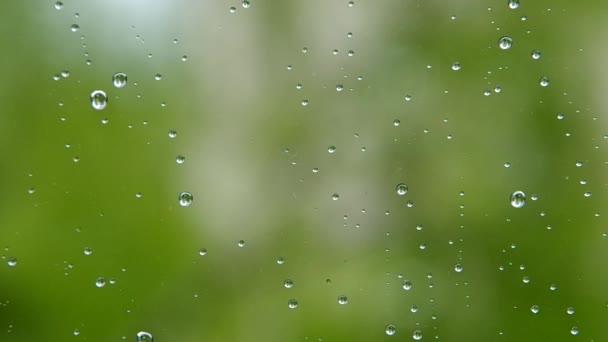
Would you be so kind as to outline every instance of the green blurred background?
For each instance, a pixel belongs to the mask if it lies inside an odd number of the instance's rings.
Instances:
[[[0,230],[0,341],[133,341],[140,330],[152,333],[156,341],[410,341],[418,329],[424,340],[459,341],[607,341],[608,296],[606,204],[606,47],[605,43],[607,5],[599,1],[523,1],[517,6],[501,1],[268,1],[69,1],[2,1],[0,151],[1,223]],[[88,99],[93,90],[104,90],[110,99],[105,110],[93,110]],[[511,207],[509,196],[518,189],[528,194],[524,208]],[[111,77],[116,71],[128,74],[127,87],[114,88]],[[192,206],[180,207],[177,197],[183,190],[194,194]],[[498,42],[501,36],[512,37],[512,48],[500,50]],[[397,184],[406,183],[409,190],[403,197],[395,192]],[[391,337],[384,331],[391,323],[397,330]],[[547,87],[539,85],[543,75],[551,80]],[[338,304],[340,294],[348,297],[348,304]],[[290,299],[298,300],[296,309],[287,307]],[[95,286],[99,276],[106,280],[102,287]],[[542,52],[539,59],[532,58],[533,49]]]

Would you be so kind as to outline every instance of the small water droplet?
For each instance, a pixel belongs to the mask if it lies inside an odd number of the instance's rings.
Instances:
[[[70,72],[67,70],[62,70],[64,71],[60,71],[62,72],[60,73],[63,78],[68,78],[70,76]]]
[[[294,309],[298,307],[298,301],[295,299],[290,299],[288,302],[288,306],[290,309]]]
[[[176,163],[179,164],[183,164],[185,161],[185,156],[181,155],[178,155],[176,158]]]
[[[579,328],[577,326],[573,326],[570,330],[571,335],[578,335],[579,333]]]
[[[141,331],[136,334],[137,342],[152,342],[154,341],[153,336],[151,333],[143,331]]]
[[[537,305],[532,305],[530,309],[532,313],[537,314],[540,310],[539,306]]]
[[[540,78],[539,83],[542,87],[546,87],[549,86],[550,82],[549,78],[545,76],[544,76]]]
[[[75,32],[79,31],[79,27],[80,29],[79,25],[75,24],[73,24],[70,26],[70,30],[71,32]]]
[[[154,76],[155,80],[156,80],[158,81],[162,79],[162,74],[157,74]]]
[[[12,267],[16,266],[17,262],[17,259],[14,257],[9,257],[7,260],[7,265],[11,267]]]
[[[333,154],[334,153],[336,152],[336,147],[332,145],[328,147],[328,152]]]
[[[301,101],[301,105],[304,106],[308,106],[309,102],[307,99],[302,99]]]
[[[413,285],[411,281],[410,280],[406,280],[404,281],[402,286],[404,290],[408,291],[412,289]]]
[[[187,55],[183,55],[181,58],[182,61],[185,62],[189,59],[188,58]]]
[[[541,58],[541,52],[538,50],[533,50],[531,54],[531,57],[535,60],[537,60]]]
[[[242,248],[243,247],[245,246],[245,242],[244,240],[240,240],[237,242],[237,246]]]
[[[177,132],[173,130],[171,130],[168,132],[168,136],[173,139],[174,138],[177,136]]]
[[[107,96],[105,92],[100,90],[94,90],[90,95],[90,102],[93,109],[98,110],[103,110],[106,106],[108,102],[108,100]]]
[[[390,336],[394,336],[396,334],[397,330],[395,325],[390,324],[385,327],[385,331],[386,335]]]
[[[349,1],[348,4],[349,7],[353,7],[354,6],[354,2],[353,1]]]
[[[242,7],[245,8],[249,8],[251,5],[249,1],[245,0],[243,1],[242,2]]]
[[[510,199],[511,206],[515,208],[521,208],[525,205],[526,197],[525,193],[522,191],[516,191],[511,194]]]
[[[79,329],[74,329],[73,331],[73,335],[76,336],[78,336],[80,333]]]
[[[403,98],[407,101],[411,101],[412,100],[412,96],[411,95],[407,95]]]
[[[105,286],[106,282],[105,278],[101,276],[99,277],[97,277],[95,281],[95,286],[99,288],[101,288]]]
[[[290,279],[285,279],[283,283],[284,287],[288,289],[292,288],[294,284],[292,280]]]
[[[454,62],[452,65],[452,70],[457,71],[461,69],[461,64],[458,62]]]
[[[56,1],[54,5],[55,9],[60,10],[62,9],[64,5],[63,2],[59,1]]]
[[[207,250],[205,248],[201,248],[200,250],[199,248],[199,255],[201,256],[205,256],[207,254]]]
[[[406,195],[408,191],[408,187],[406,184],[402,183],[401,183],[396,186],[396,191],[399,196],[401,196]]]
[[[422,340],[423,337],[422,332],[423,331],[418,330],[414,330],[412,334],[412,338],[415,340]]]
[[[235,13],[236,11],[236,7],[230,7],[229,10],[230,13]]]
[[[339,194],[335,193],[332,195],[332,200],[336,201],[340,198]]]
[[[125,73],[121,72],[116,72],[112,77],[112,82],[115,88],[120,88],[124,87],[127,83],[127,76]]]
[[[276,263],[277,261],[277,264],[281,265],[285,263],[285,262],[284,258],[280,257],[278,257]]]
[[[348,304],[348,299],[346,295],[342,295],[338,296],[337,300],[340,305],[344,305]]]
[[[193,195],[189,192],[181,192],[178,197],[179,205],[183,207],[188,207],[192,204],[193,200]]]
[[[459,273],[463,271],[463,266],[460,264],[455,264],[454,269],[455,271]]]
[[[88,247],[85,247],[83,253],[84,251],[84,254],[88,256],[91,255],[92,255],[93,251],[92,248]]]
[[[573,315],[575,313],[575,309],[572,307],[568,307],[566,311],[568,315]]]
[[[512,46],[512,38],[508,36],[504,36],[499,39],[498,44],[501,50],[507,50],[511,48]]]
[[[518,0],[509,0],[508,3],[509,8],[512,9],[517,9],[519,7],[520,3],[520,1]]]
[[[336,91],[340,92],[343,91],[344,88],[342,84],[337,84],[336,87]]]
[[[393,121],[393,125],[396,127],[398,127],[400,124],[400,120],[396,119]]]

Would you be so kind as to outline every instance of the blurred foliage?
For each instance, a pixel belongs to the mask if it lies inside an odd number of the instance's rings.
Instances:
[[[606,28],[604,2],[524,1],[513,10],[506,1],[325,1],[252,1],[248,7],[234,1],[65,1],[60,5],[53,1],[3,2],[0,6],[2,33],[1,129],[0,210],[4,219],[0,232],[0,341],[133,341],[139,331],[151,331],[156,341],[405,341],[418,329],[425,340],[462,341],[608,341],[604,318],[608,312],[608,277],[601,267],[608,256],[606,229],[605,92],[604,44],[598,42]],[[88,97],[93,90],[104,90],[110,98],[104,111],[91,108]],[[528,194],[524,208],[512,208],[508,197],[518,189]],[[128,86],[114,89],[111,76],[118,71],[128,74]],[[181,208],[177,197],[184,190],[194,194],[193,205]],[[513,47],[503,51],[497,44],[500,36],[512,37]],[[400,197],[394,189],[398,183],[408,184],[408,193]],[[398,329],[393,337],[384,332],[390,323]],[[288,309],[289,299],[297,299],[298,308]],[[94,284],[99,276],[107,281],[102,288]],[[346,305],[338,304],[340,294],[349,297]],[[541,59],[532,59],[532,50],[540,50]],[[549,86],[540,86],[541,77],[549,77]],[[293,279],[294,287],[284,288],[285,279]],[[413,289],[402,288],[407,279]]]

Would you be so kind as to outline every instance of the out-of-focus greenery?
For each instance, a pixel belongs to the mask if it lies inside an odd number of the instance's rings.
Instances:
[[[519,8],[511,9],[506,1],[370,1],[251,1],[248,8],[235,1],[65,1],[59,10],[53,0],[1,2],[1,96],[0,241],[0,341],[133,341],[138,331],[150,331],[158,341],[408,341],[417,329],[427,341],[608,341],[605,318],[608,314],[606,211],[605,58],[606,4],[599,2],[521,0]],[[96,112],[88,102],[92,90],[104,90],[110,98],[106,109]],[[524,208],[512,208],[508,197],[518,189],[528,194]],[[114,89],[110,79],[116,71],[128,74],[128,86]],[[194,194],[193,205],[181,208],[176,197],[184,190]],[[497,42],[502,35],[513,38],[512,48],[501,51]],[[408,184],[408,193],[400,197],[394,189],[398,183]],[[384,332],[390,323],[398,329],[393,337]],[[544,75],[551,80],[547,88],[538,84]],[[107,281],[101,289],[94,284],[99,276]],[[340,294],[349,297],[346,305],[338,304]],[[290,298],[298,301],[296,309],[287,308]],[[541,59],[532,59],[532,50],[540,50]],[[406,279],[414,285],[409,291],[402,288]],[[294,287],[284,288],[285,279],[292,279]]]

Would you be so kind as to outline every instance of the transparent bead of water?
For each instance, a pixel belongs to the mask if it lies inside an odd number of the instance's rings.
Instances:
[[[127,83],[127,76],[125,73],[121,72],[116,72],[112,77],[112,82],[115,88],[120,88],[124,87]]]
[[[336,147],[332,145],[328,147],[328,152],[331,153],[335,153],[336,149]]]
[[[540,310],[539,306],[537,305],[532,305],[530,309],[532,313],[537,314]]]
[[[59,1],[56,1],[54,5],[55,9],[60,10],[62,9],[64,5],[63,2]]]
[[[452,70],[457,71],[461,69],[461,64],[458,62],[454,62],[452,65]]]
[[[284,258],[280,257],[278,258],[277,259],[276,263],[280,265],[284,264],[285,261]]]
[[[340,92],[343,91],[344,88],[342,84],[337,84],[336,87],[336,91]]]
[[[88,247],[85,247],[84,250],[84,254],[88,256],[92,254],[93,252],[92,248]]]
[[[176,163],[179,164],[183,164],[185,161],[185,156],[181,155],[178,155],[176,158]]]
[[[205,256],[207,254],[207,250],[205,248],[201,248],[199,251],[199,255],[201,256]]]
[[[332,200],[336,201],[340,198],[339,194],[335,193],[332,195]]]
[[[405,280],[402,285],[402,288],[407,291],[411,290],[413,286],[412,282],[409,280]]]
[[[74,329],[73,331],[73,335],[76,336],[78,336],[80,333],[79,329]]]
[[[415,340],[422,340],[423,334],[422,336],[422,331],[418,330],[414,330],[412,334],[412,338]]]
[[[94,90],[90,95],[90,102],[93,109],[98,110],[102,110],[107,106],[108,100],[107,96],[105,92],[100,90]]]
[[[292,288],[294,284],[292,280],[290,279],[285,279],[283,283],[284,287],[288,289]]]
[[[243,247],[245,246],[245,242],[244,240],[240,240],[237,242],[237,246],[242,248]]]
[[[570,330],[571,335],[578,335],[579,333],[579,328],[577,326],[573,326]]]
[[[63,78],[68,78],[70,76],[70,72],[67,70],[62,70],[64,71],[60,71],[62,72],[60,73]]]
[[[302,99],[301,101],[301,105],[304,106],[308,106],[309,102],[307,99]]]
[[[168,132],[168,136],[171,138],[175,138],[177,136],[177,132],[173,130],[171,130]]]
[[[549,78],[545,76],[544,76],[540,78],[539,83],[542,87],[546,87],[549,86],[550,82]]]
[[[538,50],[533,50],[531,54],[531,57],[535,60],[537,60],[541,58],[541,52]]]
[[[178,197],[179,205],[183,207],[188,207],[192,204],[193,200],[193,195],[189,192],[181,192]]]
[[[189,59],[188,58],[187,55],[183,55],[181,58],[182,61],[185,62]]]
[[[96,278],[95,282],[95,286],[99,288],[101,288],[105,286],[106,282],[105,278],[100,276],[101,277]]]
[[[508,3],[509,8],[512,9],[517,9],[519,7],[520,3],[520,1],[518,0],[509,0]]]
[[[511,206],[515,208],[522,208],[525,204],[526,200],[526,196],[524,192],[522,191],[516,191],[511,194],[510,199]]]
[[[344,305],[348,304],[348,299],[346,295],[342,295],[338,296],[337,300],[340,305]]]
[[[236,11],[236,7],[230,7],[229,10],[230,13],[235,13]]]
[[[566,311],[568,315],[573,315],[575,313],[575,309],[572,307],[568,307]]]
[[[141,331],[136,334],[137,342],[153,342],[154,340],[153,336],[151,333],[143,331]]]
[[[249,8],[251,5],[249,1],[245,0],[243,1],[242,2],[242,7],[245,8]]]
[[[396,127],[398,127],[400,124],[400,120],[396,119],[393,121],[393,125]]]
[[[396,186],[396,193],[400,196],[406,195],[408,191],[408,186],[406,185],[407,184],[401,183]]]
[[[7,260],[7,265],[11,267],[12,267],[16,266],[17,262],[17,259],[14,257],[9,257]]]
[[[504,36],[499,39],[498,44],[501,50],[507,50],[511,48],[512,46],[512,38],[508,36]]]
[[[397,330],[395,325],[390,324],[385,327],[385,331],[386,335],[390,336],[394,336],[396,334]]]
[[[79,25],[76,24],[72,24],[70,27],[70,31],[75,32],[79,31]]]
[[[288,306],[290,309],[294,309],[298,307],[298,301],[295,299],[290,299],[288,302]]]
[[[457,264],[454,266],[454,270],[459,273],[463,271],[463,266],[461,264]]]

